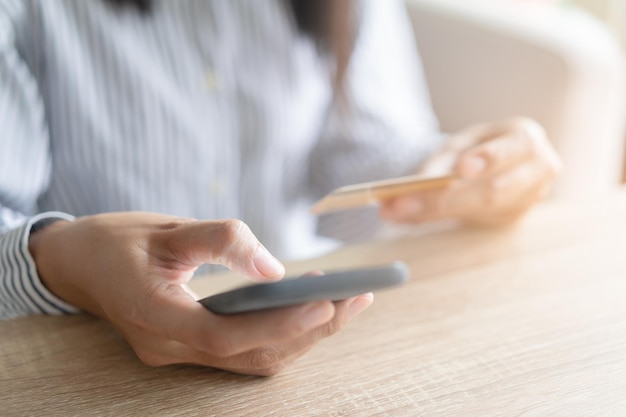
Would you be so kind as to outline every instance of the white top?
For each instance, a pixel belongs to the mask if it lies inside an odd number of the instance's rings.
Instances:
[[[351,111],[345,117],[334,107],[328,63],[320,57],[311,41],[299,34],[283,0],[154,1],[154,11],[144,16],[131,7],[115,9],[103,1],[65,0],[0,0],[0,318],[42,312],[52,314],[75,311],[44,289],[28,251],[28,234],[34,220],[51,216],[76,216],[120,210],[143,210],[204,219],[240,217],[276,256],[283,259],[314,255],[321,246],[321,234],[340,240],[358,239],[372,231],[375,217],[371,210],[331,215],[318,219],[307,211],[313,201],[337,186],[411,173],[440,144],[441,137],[431,107],[402,1],[376,0],[364,1],[356,45],[347,75],[346,88]]]

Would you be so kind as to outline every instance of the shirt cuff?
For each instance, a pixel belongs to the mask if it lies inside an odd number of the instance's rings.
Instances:
[[[31,255],[28,247],[30,232],[34,225],[39,222],[47,222],[51,219],[66,220],[72,221],[75,217],[59,212],[45,212],[31,218],[23,225],[1,236],[0,241],[0,300],[0,318],[10,318],[39,313],[51,315],[74,314],[80,312],[77,308],[62,300],[50,292],[41,281],[37,271],[35,262]]]

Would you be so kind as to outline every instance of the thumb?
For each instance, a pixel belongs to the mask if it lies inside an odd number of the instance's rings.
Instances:
[[[168,251],[174,255],[174,259],[183,263],[188,267],[195,267],[203,263],[220,264],[236,272],[257,280],[273,280],[283,278],[286,269],[258,240],[247,225],[242,221],[233,219],[213,221],[195,221],[187,223],[171,231],[174,235],[168,239]]]

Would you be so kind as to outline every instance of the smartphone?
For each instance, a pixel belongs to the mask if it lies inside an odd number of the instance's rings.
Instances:
[[[450,186],[457,178],[452,175],[447,175],[428,177],[421,175],[413,175],[408,176],[357,184],[341,187],[333,191],[317,202],[311,207],[310,211],[315,214],[322,214],[330,212],[350,209],[375,204],[404,195],[421,191],[438,189],[442,189]]]
[[[336,301],[366,293],[401,285],[407,281],[409,277],[408,267],[403,262],[397,261],[390,264],[358,269],[332,271],[320,276],[303,276],[295,278],[286,278],[278,282],[250,285],[214,295],[198,300],[201,304],[213,313],[227,315],[289,306],[317,300],[327,300]]]

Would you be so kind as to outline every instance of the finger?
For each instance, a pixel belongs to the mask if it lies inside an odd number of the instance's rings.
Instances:
[[[532,119],[518,118],[495,125],[490,133],[475,146],[469,148],[462,153],[456,166],[456,171],[461,177],[470,178],[482,175],[491,175],[505,170],[509,167],[534,159],[542,161],[556,172],[560,171],[560,159],[548,139],[544,128]]]
[[[450,151],[442,151],[430,157],[420,168],[417,172],[418,175],[422,175],[426,177],[434,177],[448,175],[452,173],[458,157],[458,153]]]
[[[165,338],[175,340],[218,356],[229,356],[262,346],[295,338],[331,320],[335,313],[333,304],[328,301],[314,302],[291,307],[229,316],[222,316],[211,313],[199,303],[193,300],[179,285],[160,286],[151,294],[145,308],[144,320],[138,326],[160,330]]]
[[[444,146],[443,150],[458,152],[463,151],[479,144],[490,141],[500,136],[502,136],[514,131],[529,130],[529,131],[536,130],[543,131],[541,125],[531,118],[523,117],[514,117],[499,121],[474,124],[466,128],[451,136]]]
[[[443,203],[447,199],[446,195],[459,192],[460,187],[467,187],[469,184],[453,184],[448,190],[428,190],[413,194],[400,197],[382,202],[379,207],[379,216],[384,220],[397,223],[412,223],[416,224],[445,217]]]
[[[246,224],[238,220],[225,220],[221,221],[198,221],[186,223],[167,232],[162,239],[164,249],[175,262],[180,262],[189,267],[196,267],[202,263],[210,263],[223,265],[234,271],[256,280],[271,280],[280,279],[285,273],[284,267],[257,239]]]
[[[335,315],[331,321],[306,333],[299,337],[282,343],[267,345],[229,357],[218,357],[199,351],[191,354],[194,363],[214,366],[237,373],[268,376],[276,374],[308,351],[321,340],[341,330],[350,320],[369,306],[373,300],[373,295],[369,293],[335,303]]]
[[[522,214],[540,198],[537,190],[543,189],[551,183],[552,177],[545,167],[539,162],[519,165],[515,168],[486,181],[477,182],[474,186],[461,188],[458,193],[448,195],[443,197],[438,206],[439,212],[432,215],[436,218],[458,217],[464,220],[486,223],[501,223],[500,215],[510,218],[514,213],[516,218]]]
[[[553,176],[551,169],[539,164],[519,165],[519,167],[495,179],[492,188],[492,195],[485,200],[485,210],[475,210],[463,217],[467,222],[485,225],[494,225],[511,223],[522,217],[534,204],[546,197],[551,189]]]
[[[184,363],[212,367],[231,372],[245,375],[266,376],[275,375],[314,347],[317,341],[308,340],[299,347],[294,343],[283,345],[268,345],[230,357],[220,357],[202,352],[177,342],[168,344],[169,350],[163,353],[145,355],[140,359],[149,365],[157,366]]]
[[[477,148],[481,144],[487,143],[499,137],[505,137],[523,131],[533,131],[533,135],[538,134],[533,130],[537,130],[536,123],[530,120],[522,119],[513,119],[494,123],[484,123],[473,125],[451,136],[446,142],[442,149],[436,153],[426,161],[418,172],[424,175],[434,175],[452,172],[459,162],[459,155],[472,149]],[[476,162],[467,162],[472,166]],[[477,161],[483,165],[484,161]],[[526,127],[526,125],[534,125],[530,127]]]
[[[525,123],[525,119],[509,119],[497,122],[491,122],[474,124],[450,136],[442,149],[442,153],[448,153],[458,154],[481,143],[489,141],[495,138],[506,134],[516,129],[518,125]]]
[[[537,154],[538,142],[545,139],[542,137],[528,135],[525,131],[513,131],[489,141],[481,143],[465,152],[460,156],[455,168],[458,175],[463,178],[473,178],[479,176],[491,175],[495,173],[503,171],[512,166],[517,165]]]
[[[311,270],[301,275],[302,279],[304,277],[317,277],[325,275],[325,272],[321,270]]]
[[[549,187],[555,175],[551,169],[538,162],[519,165],[513,169],[489,179],[468,181],[456,184],[448,190],[438,190],[400,198],[381,207],[381,217],[391,221],[407,223],[417,223],[450,218],[473,219],[488,219],[493,216],[514,211],[522,213],[531,205],[543,196],[536,190],[544,190]]]
[[[230,352],[242,353],[253,348],[267,345],[292,341],[316,329],[322,328],[326,329],[343,320],[345,310],[342,306],[352,303],[353,298],[339,302],[321,301],[303,304],[296,306],[224,317],[223,325],[230,329],[240,329],[230,333]]]
[[[262,314],[261,312],[222,318],[229,322],[227,333],[221,333],[218,328],[213,328],[211,338],[222,338],[217,347],[213,340],[208,343],[192,344],[165,338],[151,345],[149,353],[139,351],[138,354],[145,363],[146,359],[153,364],[191,363],[215,367],[239,373],[261,375],[269,372],[269,368],[281,368],[288,363],[287,358],[309,349],[314,344],[322,338],[324,333],[331,334],[330,330],[322,330],[330,327],[334,333],[343,325],[345,307],[341,304],[347,304],[347,300],[335,304],[335,313],[329,321],[313,326],[309,329],[302,328],[302,334],[290,332],[290,336],[271,337],[267,334],[257,335],[250,334],[250,330],[260,328],[255,324],[243,327],[232,323],[241,319],[249,319]],[[283,316],[290,315],[291,308],[276,309],[271,313]],[[248,341],[254,339],[253,344]],[[233,329],[238,329],[234,334]],[[227,337],[230,341],[226,342]]]

